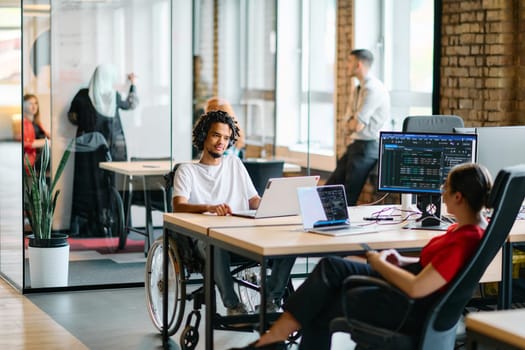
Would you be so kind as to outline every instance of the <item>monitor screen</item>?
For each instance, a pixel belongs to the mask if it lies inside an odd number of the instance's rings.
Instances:
[[[502,126],[498,127],[457,128],[456,127],[455,132],[466,133],[474,133],[478,135],[477,158],[477,162],[485,166],[488,169],[494,181],[500,169],[510,166],[525,163],[525,136],[525,126]]]
[[[457,164],[476,161],[477,134],[447,134],[425,133],[380,132],[379,169],[379,180],[378,191],[423,194],[440,194],[440,188],[452,167]]]

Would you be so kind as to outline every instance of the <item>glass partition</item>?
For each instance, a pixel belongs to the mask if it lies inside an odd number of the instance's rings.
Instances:
[[[38,101],[40,129],[51,139],[51,181],[68,142],[73,139],[78,141],[59,183],[60,194],[52,230],[68,234],[71,247],[69,288],[143,282],[144,262],[149,240],[128,227],[154,230],[153,237],[160,235],[161,213],[167,208],[162,196],[162,176],[143,182],[143,178],[102,164],[108,161],[136,162],[161,161],[168,171],[174,162],[188,161],[197,157],[191,146],[191,132],[194,121],[203,111],[205,101],[214,94],[230,101],[246,137],[245,158],[277,158],[299,167],[293,174],[315,172],[325,176],[335,168],[336,120],[334,104],[335,76],[345,70],[336,64],[336,0],[290,0],[203,0],[176,2],[172,0],[86,1],[54,0],[28,0],[22,5],[20,0],[1,5],[0,56],[3,67],[0,71],[0,117],[1,147],[8,148],[0,164],[2,168],[0,206],[0,270],[3,275],[24,288],[32,289],[22,232],[31,233],[23,208],[22,125],[22,94],[33,94]],[[377,57],[376,72],[394,91],[403,90],[399,83],[410,81],[411,90],[424,92],[405,100],[396,93],[392,97],[395,113],[424,110],[429,95],[427,78],[428,55],[417,54],[423,47],[416,33],[423,32],[420,13],[427,13],[433,1],[402,0],[408,13],[404,14],[389,1],[359,1],[355,8],[356,13],[367,13],[374,38],[366,35],[358,19],[355,30],[355,44],[372,48]],[[86,113],[86,101],[96,101],[95,94],[90,93],[95,70],[102,65],[111,65],[114,79],[107,91],[113,91],[109,100],[101,93],[99,107]],[[391,51],[405,31],[410,33],[410,44],[393,57]],[[411,25],[386,35],[393,22],[409,16]],[[153,227],[149,227],[144,193],[153,197]],[[397,62],[414,62],[399,70],[392,70]],[[391,79],[403,73],[406,79]]]
[[[181,161],[191,159],[191,91],[182,91],[179,86],[191,86],[192,76],[179,66],[191,66],[191,40],[181,35],[191,30],[191,6],[180,4],[175,12],[171,0],[148,0],[85,2],[54,0],[47,2],[24,2],[23,13],[24,53],[24,71],[23,94],[32,94],[39,103],[41,129],[48,131],[51,147],[51,170],[48,175],[50,182],[57,169],[59,160],[71,140],[75,140],[70,158],[57,186],[61,190],[54,217],[53,231],[69,234],[69,283],[55,287],[76,287],[143,283],[145,254],[153,239],[161,234],[162,212],[168,210],[163,175],[172,168],[174,159]],[[26,249],[25,270],[24,289],[33,288]],[[154,175],[142,177],[128,167],[150,168]],[[149,218],[146,209],[146,195],[151,198],[153,217]],[[177,81],[179,90],[173,93],[172,81]],[[21,182],[22,164],[16,177]],[[23,211],[19,209],[21,224]],[[143,234],[149,231],[151,239]]]
[[[0,3],[0,151],[2,155],[0,160],[0,269],[2,276],[8,280],[17,288],[21,289],[23,284],[23,249],[21,235],[23,228],[22,193],[22,152],[21,101],[20,97],[22,76],[21,57],[21,48],[22,42],[20,0]]]

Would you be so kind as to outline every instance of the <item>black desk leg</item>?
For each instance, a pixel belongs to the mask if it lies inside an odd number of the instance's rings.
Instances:
[[[164,282],[163,295],[163,308],[162,312],[163,322],[162,335],[163,349],[169,349],[168,338],[168,288],[169,284],[168,263],[168,237],[169,231],[166,229],[164,229],[163,234],[163,278]]]
[[[208,243],[206,246],[206,252],[205,273],[204,280],[205,302],[206,317],[205,318],[205,350],[212,350],[214,345],[213,334],[214,325],[213,324],[213,320],[215,313],[215,307],[216,305],[215,300],[214,269],[214,248],[212,244]]]
[[[511,242],[506,242],[502,248],[503,259],[502,264],[502,280],[500,284],[500,289],[498,297],[498,309],[506,310],[511,308],[512,298],[512,271],[513,267],[512,264],[513,246]]]
[[[154,230],[152,218],[152,212],[151,195],[150,191],[148,191],[146,186],[147,184],[144,175],[143,179],[145,208],[146,213],[145,216],[146,221],[145,224],[146,237],[145,238],[145,245],[144,250],[146,256],[151,246],[154,239]]]
[[[266,284],[267,280],[267,260],[265,257],[262,261],[260,268],[260,326],[260,334],[264,334],[264,332],[268,329],[267,312],[266,308],[267,302]]]

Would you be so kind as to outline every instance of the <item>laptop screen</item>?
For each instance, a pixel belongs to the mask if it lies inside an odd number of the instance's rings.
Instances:
[[[298,197],[304,229],[329,226],[349,224],[346,197],[343,185],[329,185],[325,186],[298,188]]]

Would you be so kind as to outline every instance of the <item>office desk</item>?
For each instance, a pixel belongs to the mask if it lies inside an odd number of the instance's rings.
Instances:
[[[501,309],[510,309],[512,302],[512,275],[513,267],[512,263],[513,249],[515,244],[525,242],[525,220],[521,219],[517,219],[514,224],[507,240],[503,247],[503,262],[502,277],[501,290],[498,296],[498,304]]]
[[[332,237],[302,232],[299,217],[288,217],[265,219],[249,219],[233,217],[219,217],[211,215],[180,213],[164,214],[164,261],[167,261],[168,232],[175,232],[203,240],[207,242],[204,284],[206,308],[206,349],[213,349],[213,317],[215,313],[215,308],[213,274],[213,257],[215,247],[219,247],[232,251],[261,263],[261,290],[265,289],[266,267],[269,259],[273,257],[300,256],[320,256],[332,254],[344,254],[363,251],[358,243],[367,242],[375,249],[392,248],[420,249],[430,238],[443,233],[438,231],[416,230],[408,230],[400,229],[400,225],[385,224],[377,225],[380,232],[364,234],[354,236]],[[351,218],[357,223],[363,217],[378,209],[378,207],[357,207],[350,210]],[[266,328],[267,322],[265,313],[261,311],[260,318],[261,331]],[[167,345],[167,327],[163,329],[163,342]],[[165,293],[163,310],[168,310],[166,289]],[[168,276],[168,265],[164,264],[163,275]],[[261,292],[261,305],[265,305],[265,294]],[[163,315],[163,322],[167,325],[167,311]]]
[[[465,321],[467,334],[467,349],[473,350],[494,349],[525,349],[525,309],[517,309],[513,310],[494,311],[484,312],[476,312],[468,314]]]
[[[132,161],[134,162],[121,161],[115,162],[103,162],[99,163],[99,168],[106,170],[111,171],[117,174],[124,175],[124,188],[129,187],[130,194],[133,191],[132,184],[133,177],[137,176],[141,177],[144,195],[145,213],[145,230],[143,231],[127,227],[124,229],[128,230],[132,230],[145,236],[145,243],[144,250],[146,254],[153,242],[153,228],[152,211],[151,198],[148,190],[147,181],[147,177],[154,176],[162,176],[165,174],[170,172],[172,168],[172,161]],[[126,208],[129,208],[131,198],[128,198]],[[125,217],[128,218],[129,213],[125,212]]]
[[[215,247],[219,247],[261,263],[261,290],[265,288],[266,267],[269,259],[277,257],[297,256],[321,256],[333,254],[343,254],[362,253],[360,243],[366,242],[373,248],[378,250],[390,248],[409,250],[419,250],[434,236],[443,234],[443,231],[421,230],[408,230],[401,228],[405,223],[395,224],[385,221],[375,225],[378,232],[349,236],[333,237],[303,232],[299,216],[264,219],[250,219],[227,216],[223,217],[212,215],[181,213],[164,214],[164,248],[168,246],[167,238],[170,231],[205,240],[207,244],[204,284],[206,308],[206,349],[213,349],[213,317],[215,313],[215,304],[213,276],[213,256]],[[349,213],[353,224],[366,223],[361,219],[382,208],[391,206],[363,206],[350,208]],[[501,276],[501,259],[495,258],[496,267],[488,270],[497,270],[491,275],[481,279],[485,281],[499,281]],[[260,315],[260,327],[263,332],[267,324],[266,316],[263,311]],[[265,305],[266,295],[261,293],[261,305]],[[167,275],[169,267],[165,263],[163,275]],[[167,324],[167,313],[163,314],[165,324]],[[167,342],[167,332],[162,339]],[[168,310],[166,304],[163,310]],[[164,252],[166,258],[167,248]]]

